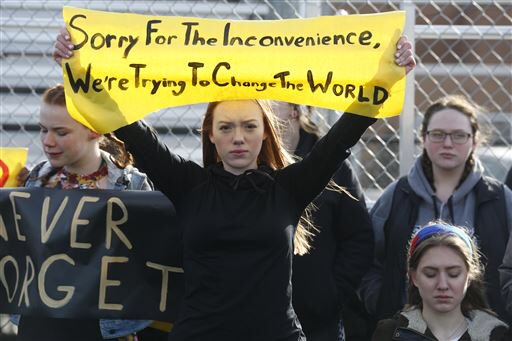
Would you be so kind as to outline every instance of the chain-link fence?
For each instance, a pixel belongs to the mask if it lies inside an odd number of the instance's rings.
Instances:
[[[414,41],[418,67],[409,77],[403,116],[380,121],[374,125],[355,149],[351,158],[358,171],[359,177],[370,198],[374,199],[386,185],[407,171],[416,156],[421,152],[417,130],[424,111],[432,102],[447,94],[462,94],[488,110],[481,118],[488,131],[488,143],[480,148],[479,154],[489,174],[501,180],[512,163],[512,79],[511,75],[512,47],[512,4],[509,0],[497,1],[432,1],[331,1],[273,0],[133,1],[99,0],[92,1],[15,0],[2,0],[0,4],[0,135],[0,146],[29,146],[29,166],[45,158],[38,139],[38,118],[39,96],[48,87],[62,81],[62,72],[51,56],[53,42],[58,30],[63,24],[61,10],[64,5],[111,11],[166,15],[194,16],[227,19],[247,19],[256,20],[350,14],[374,13],[393,10],[405,10],[407,14],[405,33]],[[170,147],[177,152],[200,162],[200,144],[197,132],[205,104],[166,109],[150,115],[149,120],[160,132]],[[340,113],[321,109],[322,116],[330,125]]]
[[[23,1],[7,0],[1,3],[1,78],[0,82],[1,114],[1,146],[30,146],[29,164],[33,164],[44,157],[37,136],[37,117],[40,93],[47,87],[61,81],[61,70],[51,59],[52,44],[58,28],[62,26],[61,10],[63,5],[86,7],[93,9],[166,15],[187,15],[228,19],[267,19],[362,13],[373,13],[394,10],[406,10],[408,20],[405,31],[415,43],[418,66],[409,83],[403,117],[384,120],[375,126],[356,150],[352,161],[359,166],[360,179],[365,187],[373,187],[380,191],[400,174],[406,172],[418,151],[418,137],[415,130],[426,107],[441,96],[448,94],[463,94],[489,110],[482,118],[489,131],[488,145],[481,148],[482,159],[489,162],[488,172],[501,180],[511,162],[512,108],[511,94],[512,82],[510,64],[512,59],[511,44],[512,37],[511,20],[512,5],[507,1],[294,1],[273,0],[263,1]],[[150,116],[151,121],[174,149],[200,162],[198,131],[204,104],[163,110]],[[337,117],[337,113],[321,111],[330,124]]]

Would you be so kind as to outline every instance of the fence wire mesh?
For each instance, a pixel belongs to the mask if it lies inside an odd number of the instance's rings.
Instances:
[[[413,23],[408,23],[410,39],[414,40],[417,58],[419,64],[414,74],[414,91],[409,95],[413,99],[403,111],[413,113],[414,119],[409,121],[407,126],[397,118],[384,120],[374,126],[355,151],[352,160],[357,166],[364,187],[381,190],[409,167],[411,156],[419,153],[416,129],[427,106],[445,94],[463,94],[488,110],[481,118],[489,133],[488,144],[479,149],[484,161],[489,160],[488,172],[501,180],[511,163],[512,107],[511,95],[512,83],[510,65],[512,58],[511,4],[506,1],[286,1],[279,0],[251,1],[22,1],[7,0],[1,3],[1,60],[0,96],[1,100],[1,146],[30,146],[29,165],[44,158],[38,139],[37,117],[40,93],[47,87],[61,81],[61,70],[51,59],[52,45],[58,29],[62,26],[61,6],[68,5],[102,10],[163,15],[184,15],[228,19],[249,19],[256,20],[307,17],[321,15],[364,14],[404,9],[412,13]],[[198,129],[204,104],[184,107],[170,108],[150,115],[150,120],[174,149],[200,162]],[[340,113],[321,109],[322,117],[330,125]],[[404,140],[400,132],[415,132],[414,139]],[[400,155],[408,155],[407,165],[400,167]]]
[[[173,1],[119,1],[115,0],[71,1],[36,0],[32,1],[2,0],[0,6],[0,146],[14,146],[29,147],[29,165],[33,165],[44,158],[38,135],[38,116],[39,98],[44,89],[62,81],[62,71],[50,56],[58,29],[63,25],[61,10],[64,5],[110,11],[165,15],[191,16],[228,19],[246,19],[255,20],[297,18],[325,15],[363,14],[406,9],[408,20],[405,31],[414,42],[418,66],[412,75],[404,109],[413,119],[392,118],[380,121],[372,127],[355,149],[351,158],[358,172],[360,181],[371,199],[377,197],[380,191],[408,169],[414,157],[420,153],[420,141],[417,131],[424,111],[432,102],[447,94],[461,94],[488,110],[480,116],[488,132],[487,143],[480,148],[479,154],[489,174],[501,180],[512,163],[512,81],[511,72],[512,50],[512,4],[508,1],[332,1],[234,0]],[[205,104],[170,108],[151,114],[148,120],[157,128],[171,149],[200,163],[200,141],[197,132]],[[318,119],[331,124],[341,113],[321,109]],[[0,319],[0,328],[4,327],[5,319]]]

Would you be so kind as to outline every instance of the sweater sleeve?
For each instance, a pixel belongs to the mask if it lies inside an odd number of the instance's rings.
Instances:
[[[124,142],[127,149],[134,157],[137,168],[148,175],[149,179],[154,183],[156,189],[161,191],[175,204],[179,204],[181,196],[188,192],[192,186],[193,187],[204,172],[203,168],[191,161],[185,159],[171,152],[167,146],[160,140],[156,132],[152,129],[144,121],[138,121],[123,127],[115,131],[116,136]]]
[[[512,315],[512,232],[510,231],[512,228],[512,191],[505,187],[505,199],[507,210],[507,220],[509,231],[509,238],[502,263],[502,264],[499,268],[500,281],[501,289],[502,294],[505,301],[505,308],[508,313]]]
[[[371,209],[370,214],[372,221],[375,240],[375,253],[376,257],[381,258],[385,256],[386,243],[384,229],[385,224],[389,217],[391,212],[393,198],[395,191],[397,182],[395,181],[387,187]]]
[[[368,127],[376,121],[376,119],[357,115],[349,113],[345,113],[332,127],[326,135],[317,142],[309,154],[305,156],[302,160],[287,167],[277,173],[276,179],[295,199],[299,210],[302,211],[324,188],[342,161],[346,159],[350,154],[349,148],[355,145]]]
[[[512,315],[512,234],[510,234],[507,246],[503,260],[502,264],[499,269],[502,294],[505,301],[505,307],[508,313]]]
[[[509,234],[512,234],[512,189],[510,189],[506,186],[504,186],[504,192],[505,202],[507,214],[507,222]]]
[[[363,277],[360,288],[360,295],[368,312],[375,315],[377,308],[377,302],[379,297],[383,276],[383,267],[385,256],[386,243],[384,233],[384,227],[390,213],[394,193],[396,186],[396,181],[388,187],[374,205],[370,213],[374,236],[374,242],[375,250],[372,264],[369,270]]]

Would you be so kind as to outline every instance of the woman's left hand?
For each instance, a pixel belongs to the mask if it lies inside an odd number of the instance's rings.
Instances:
[[[412,44],[406,36],[401,36],[396,46],[395,58],[395,62],[397,65],[405,67],[406,75],[416,66],[416,61],[415,61],[412,49]]]
[[[29,175],[30,171],[26,166],[23,166],[22,168],[16,177],[17,188],[18,187],[23,187]]]

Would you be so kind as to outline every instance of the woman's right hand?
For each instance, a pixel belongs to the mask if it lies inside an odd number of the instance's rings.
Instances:
[[[73,54],[73,50],[74,46],[71,42],[69,33],[66,28],[61,28],[57,36],[56,41],[54,45],[53,58],[58,64],[62,64],[62,59],[66,59],[70,58]]]

